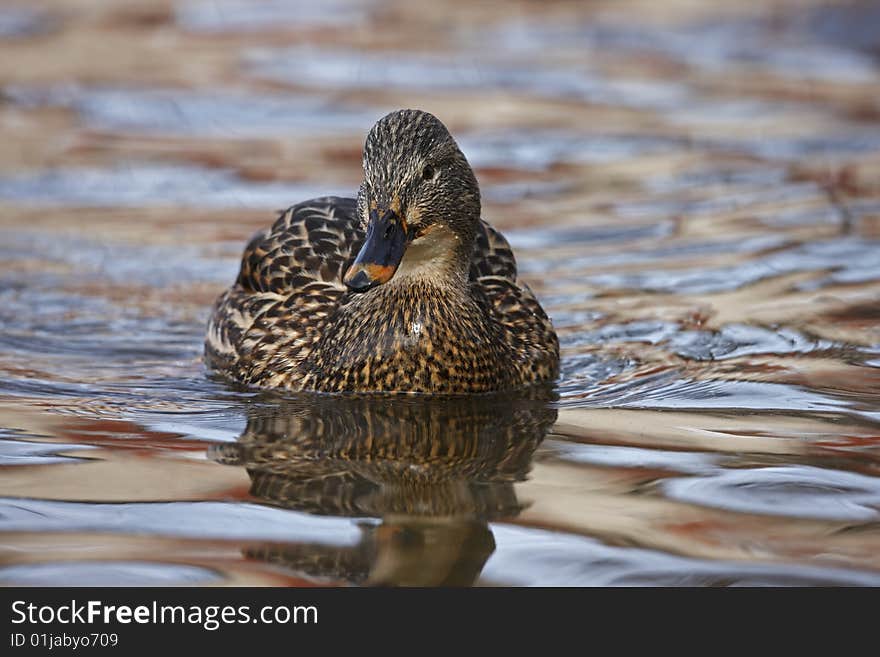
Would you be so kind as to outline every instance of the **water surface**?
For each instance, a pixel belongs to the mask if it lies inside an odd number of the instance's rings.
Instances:
[[[0,9],[0,281],[0,584],[142,585],[880,585],[880,27],[872,2],[769,4],[719,9],[712,3],[586,3],[448,3],[340,0],[318,9],[307,3],[181,0],[100,7],[50,0]],[[417,106],[438,114],[456,134],[482,185],[485,217],[502,229],[516,250],[520,271],[554,320],[562,346],[562,375],[551,389],[467,399],[347,399],[243,390],[207,375],[200,356],[210,303],[235,278],[243,244],[281,208],[320,193],[355,193],[364,133],[384,111]]]

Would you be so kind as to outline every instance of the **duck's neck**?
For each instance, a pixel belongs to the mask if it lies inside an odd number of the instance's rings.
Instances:
[[[470,258],[473,247],[472,240],[468,240],[444,225],[436,225],[408,246],[400,265],[389,284],[407,286],[419,283],[444,287],[464,288],[467,284]]]

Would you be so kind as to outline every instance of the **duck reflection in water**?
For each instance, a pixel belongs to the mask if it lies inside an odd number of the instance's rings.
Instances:
[[[526,478],[533,454],[556,420],[552,389],[542,387],[515,394],[457,397],[347,397],[314,395],[252,407],[246,429],[236,443],[212,446],[209,456],[222,463],[245,467],[251,480],[251,494],[268,504],[320,515],[381,519],[360,524],[360,541],[355,546],[330,546],[322,544],[268,544],[247,548],[247,557],[271,561],[308,577],[366,585],[459,586],[473,585],[496,546],[488,522],[516,516],[525,506],[517,497],[513,484]]]

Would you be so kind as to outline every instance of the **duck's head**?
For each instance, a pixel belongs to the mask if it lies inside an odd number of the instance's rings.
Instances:
[[[358,194],[358,211],[367,233],[366,241],[343,279],[350,290],[362,292],[398,277],[418,276],[441,282],[445,280],[467,280],[468,265],[480,216],[480,195],[477,180],[465,157],[444,125],[433,115],[417,110],[400,110],[387,115],[376,123],[367,135],[363,157],[364,178]]]

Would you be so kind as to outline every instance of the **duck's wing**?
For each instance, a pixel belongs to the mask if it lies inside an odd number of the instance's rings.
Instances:
[[[217,300],[209,323],[206,344],[206,358],[210,366],[221,371],[234,370],[237,378],[249,383],[260,383],[262,373],[291,371],[307,355],[327,316],[334,311],[347,290],[341,278],[363,243],[364,234],[357,220],[356,199],[326,197],[298,204],[284,211],[270,228],[256,233],[245,249],[236,283]],[[284,363],[277,362],[282,354]]]
[[[364,240],[364,235],[356,218],[356,199],[327,197],[301,203],[284,211],[270,228],[256,234],[245,249],[237,282],[243,289],[253,292],[268,292],[282,294],[301,291],[316,283],[328,288],[346,290],[341,276]]]
[[[528,367],[543,379],[554,379],[558,370],[558,340],[550,320],[528,285],[518,280],[516,263],[512,250],[503,235],[485,221],[481,221],[470,268],[470,281],[475,293],[486,299],[489,309],[503,332],[505,341],[511,346],[524,367]]]
[[[517,268],[513,253],[507,241],[501,233],[482,219],[478,228],[474,250],[471,260],[469,276],[471,281],[476,281],[484,277],[499,277],[515,282],[517,277]]]

